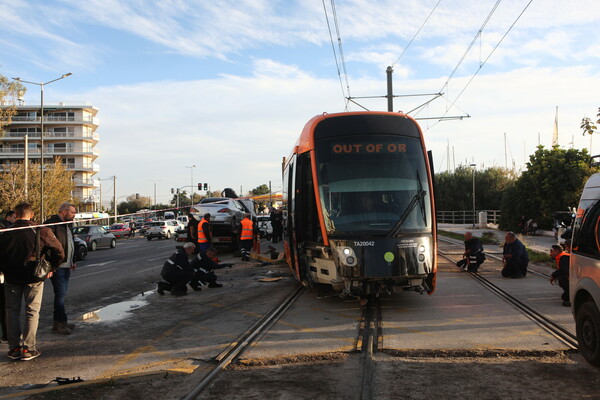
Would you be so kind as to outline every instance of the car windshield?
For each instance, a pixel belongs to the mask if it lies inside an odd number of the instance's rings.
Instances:
[[[431,229],[430,202],[428,192],[427,172],[420,140],[416,138],[372,134],[363,136],[355,136],[350,139],[331,138],[317,142],[317,162],[319,185],[319,190],[326,227],[329,234],[345,236],[351,234],[396,235],[401,232],[409,231],[413,232]]]
[[[88,233],[89,231],[89,227],[81,226],[80,227],[76,227],[73,229],[73,233],[76,234],[81,234]]]

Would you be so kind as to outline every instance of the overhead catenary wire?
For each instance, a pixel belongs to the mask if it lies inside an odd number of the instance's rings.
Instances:
[[[336,29],[337,36],[338,46],[340,50],[340,59],[338,62],[338,56],[336,50],[330,23],[326,5],[324,0],[322,2],[326,20],[331,43],[340,85],[344,99],[346,112],[347,111],[350,94],[349,86],[342,49],[341,41],[341,37],[339,29],[339,25],[337,21],[337,14],[335,10],[334,0],[331,0],[332,12]],[[346,95],[343,82],[342,73],[342,68],[344,72],[348,94]],[[343,64],[341,69],[340,66],[340,61]]]
[[[400,55],[396,60],[391,66],[393,68],[399,61],[410,46],[420,32],[436,9],[441,2],[443,0],[438,0],[437,4],[436,4],[427,17],[404,49]]]
[[[483,62],[480,62],[479,66],[468,81],[460,92],[454,99],[450,105],[440,119],[429,128],[432,128],[440,122],[445,115],[449,112],[450,108],[454,107],[458,100],[462,95],[479,72],[491,57],[522,16],[531,4],[533,0],[529,0],[529,1],[501,38],[488,55]],[[474,40],[469,47],[470,48],[476,40],[481,33],[481,29],[479,30]],[[450,76],[442,88],[446,87],[450,79]],[[492,15],[488,15],[488,17],[484,23],[484,26],[491,16]],[[458,64],[457,66],[451,75],[453,75],[458,67]],[[499,0],[493,9],[495,9],[500,0]],[[461,59],[461,63],[464,58],[465,54]]]

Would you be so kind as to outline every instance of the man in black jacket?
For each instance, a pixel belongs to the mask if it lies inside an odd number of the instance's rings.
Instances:
[[[190,263],[195,272],[194,280],[190,284],[196,291],[200,284],[201,283],[208,284],[208,288],[218,288],[223,286],[215,281],[218,279],[214,273],[214,269],[219,269],[227,267],[231,268],[233,264],[229,263],[218,264],[215,260],[217,259],[217,250],[213,247],[209,247],[206,251],[206,253],[198,253],[196,257],[194,257]]]
[[[0,280],[0,323],[2,330],[2,341],[7,341],[7,328],[6,317],[5,304],[4,285],[2,280]],[[16,221],[16,216],[15,211],[11,210],[6,212],[4,220],[0,220],[0,229],[4,229],[8,228],[13,225]]]
[[[529,258],[528,260],[528,254],[526,248],[521,241],[518,240],[513,232],[507,232],[505,235],[505,242],[503,248],[503,268],[500,273],[504,277],[508,277],[517,279],[526,277]]]
[[[186,242],[185,244],[169,257],[169,259],[165,262],[161,271],[161,277],[165,280],[158,283],[157,293],[164,295],[164,291],[170,291],[172,295],[177,296],[187,295],[187,284],[194,278],[194,272],[188,261],[188,257],[194,254],[196,247],[194,243]]]
[[[69,334],[72,330],[67,324],[67,316],[65,308],[65,303],[71,271],[76,269],[74,238],[72,230],[72,222],[76,213],[76,209],[74,205],[69,203],[64,203],[59,207],[58,214],[53,216],[44,222],[44,224],[53,224],[50,227],[62,246],[65,254],[59,266],[56,270],[51,279],[54,290],[54,314],[53,331],[63,334]]]
[[[463,259],[457,263],[457,267],[458,266],[465,269],[469,272],[478,272],[478,268],[484,260],[484,251],[483,247],[479,238],[473,236],[471,232],[467,231],[464,235],[465,240],[464,242],[465,250],[463,254]]]
[[[36,235],[34,226],[37,225],[30,219],[34,216],[30,203],[21,203],[15,207],[17,218],[10,231],[4,232],[0,236],[0,267],[5,277],[5,287],[9,351],[7,356],[12,359],[30,360],[37,357],[42,353],[36,348],[36,336],[43,293],[43,282],[34,283],[30,271],[26,267],[27,263],[35,260]],[[42,249],[42,254],[49,255],[49,260],[55,267],[64,257],[63,248],[51,230],[47,228],[40,228],[40,245]],[[23,299],[25,300],[26,320],[22,331],[20,316]]]

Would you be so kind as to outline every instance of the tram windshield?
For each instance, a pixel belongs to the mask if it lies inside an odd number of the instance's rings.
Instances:
[[[423,150],[419,139],[393,135],[370,135],[322,139],[316,143],[316,156],[320,197],[328,234],[334,237],[361,234],[380,236],[394,236],[406,232],[419,232],[430,231],[432,224],[428,177]]]

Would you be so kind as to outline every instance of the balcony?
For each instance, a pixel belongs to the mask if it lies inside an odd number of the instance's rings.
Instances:
[[[73,132],[44,132],[44,140],[61,139],[70,138],[78,140],[86,140],[99,141],[99,135],[95,132],[91,133]],[[1,139],[6,140],[14,139],[20,141],[27,135],[29,140],[39,140],[40,136],[39,132],[23,133],[25,132],[14,132],[8,131]]]
[[[98,181],[94,179],[87,179],[79,178],[77,179],[73,179],[73,183],[77,186],[94,187],[98,187]]]
[[[44,123],[50,123],[48,124],[57,123],[63,123],[84,124],[99,125],[99,119],[94,117],[88,116],[83,117],[83,116],[64,117],[62,116],[58,117],[50,115],[44,116]],[[29,124],[34,123],[40,124],[40,116],[14,116],[11,120],[13,124],[18,124],[25,123]]]
[[[96,158],[99,156],[99,152],[93,149],[87,150],[80,150],[72,148],[50,148],[46,147],[44,150],[44,156],[61,155],[66,154],[70,155],[85,156],[91,156]],[[24,157],[24,148],[18,148],[14,149],[12,148],[0,148],[0,154],[10,156],[20,156]],[[30,148],[28,152],[29,156],[35,156],[40,154],[40,149],[36,148],[34,149]]]

